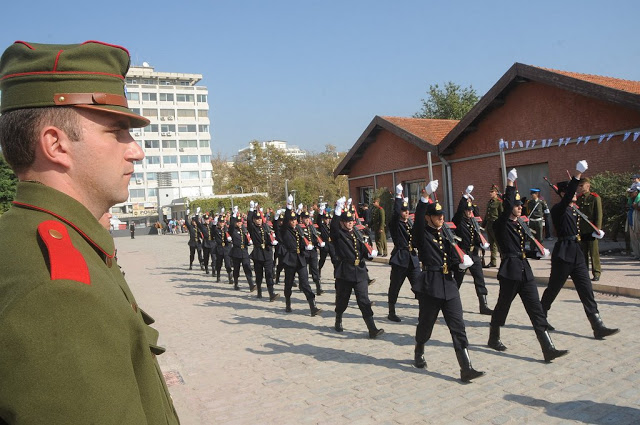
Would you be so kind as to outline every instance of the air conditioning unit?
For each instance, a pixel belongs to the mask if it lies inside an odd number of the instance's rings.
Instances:
[[[168,134],[165,132],[161,132],[162,137],[163,136],[166,136]]]
[[[141,136],[141,133],[137,132],[139,133],[134,133],[134,136],[139,136],[137,137]]]
[[[159,118],[161,119],[160,120],[164,121],[165,120],[167,119],[163,116]]]
[[[168,116],[167,119],[169,120],[173,120],[174,118],[174,116]]]
[[[166,134],[167,136],[171,136],[173,134],[171,132],[167,132]]]
[[[141,178],[137,178],[136,180],[136,184],[141,184],[143,183],[143,179]]]

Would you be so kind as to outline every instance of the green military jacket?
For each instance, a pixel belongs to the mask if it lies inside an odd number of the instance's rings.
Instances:
[[[593,192],[592,192],[578,196],[577,199],[576,204],[580,211],[586,215],[592,223],[600,229],[602,228],[603,213],[602,210],[602,201],[599,195]],[[579,228],[578,230],[581,235],[589,235],[593,232],[593,228],[584,220],[579,220],[578,223]]]
[[[548,212],[548,207],[546,201],[541,199],[535,200],[531,199],[527,201],[527,205],[528,217],[531,219],[538,220],[544,218],[545,211]]]
[[[156,345],[158,332],[149,326],[154,321],[139,308],[114,258],[115,250],[113,239],[85,207],[74,199],[49,187],[34,182],[19,182],[13,207],[0,218],[0,233],[3,242],[0,246],[0,424],[179,424],[165,381],[155,357],[165,350]]]
[[[376,206],[374,205],[372,209],[371,222],[371,228],[376,231],[384,230],[385,226],[385,209],[380,206]]]
[[[483,225],[486,229],[487,223],[491,223],[495,221],[500,215],[503,211],[503,203],[500,199],[493,200],[495,199],[490,199],[487,204],[487,207],[484,219],[483,220]]]

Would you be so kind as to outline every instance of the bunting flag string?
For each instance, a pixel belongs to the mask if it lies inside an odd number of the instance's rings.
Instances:
[[[610,141],[613,137],[618,135],[623,136],[621,141],[626,141],[633,135],[632,139],[635,143],[640,137],[640,131],[620,131],[616,132],[595,135],[580,136],[574,137],[562,137],[557,140],[556,147],[566,147],[570,142],[575,141],[576,146],[581,145],[579,144],[585,145],[592,139],[597,139],[599,144]],[[505,140],[501,138],[498,144],[499,150],[505,150],[514,149],[517,147],[521,149],[532,149],[536,147],[538,139],[516,140]],[[554,138],[544,138],[540,139],[539,148],[548,148],[554,144]]]

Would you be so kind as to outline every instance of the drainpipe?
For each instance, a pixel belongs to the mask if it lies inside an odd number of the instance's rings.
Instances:
[[[450,219],[453,217],[453,202],[452,179],[451,164],[441,156],[439,157],[444,166],[443,171],[443,179],[445,183],[445,204],[447,207],[447,211],[449,211]]]

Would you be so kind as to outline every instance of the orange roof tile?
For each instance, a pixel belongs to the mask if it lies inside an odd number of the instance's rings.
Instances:
[[[459,122],[459,120],[437,119],[411,118],[382,116],[383,119],[428,142],[433,145],[438,145],[443,139]]]
[[[631,93],[640,94],[640,81],[627,80],[610,77],[589,74],[585,74],[538,67],[538,68],[562,75],[596,84]]]

